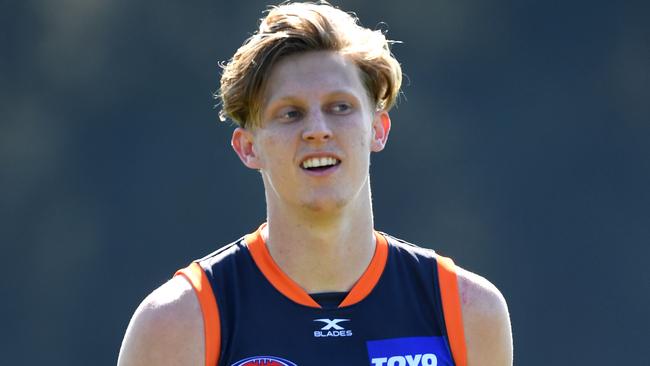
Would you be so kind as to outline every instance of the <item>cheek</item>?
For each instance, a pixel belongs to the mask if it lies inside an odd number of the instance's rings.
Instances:
[[[372,127],[371,122],[368,122],[368,116],[358,116],[358,115],[346,121],[336,133],[341,138],[345,138],[352,146],[359,147],[369,147],[371,141],[374,133]]]
[[[293,126],[287,125],[279,125],[269,129],[265,134],[265,138],[269,143],[274,144],[287,144],[295,139],[297,135],[298,131]]]
[[[258,152],[265,165],[268,167],[269,164],[276,166],[281,166],[291,159],[292,155],[291,148],[291,140],[288,135],[277,133],[266,133],[260,140]]]
[[[370,139],[365,136],[359,139],[357,144],[358,148],[363,149],[365,149],[364,150],[369,148],[370,140]]]
[[[370,128],[360,128],[360,130],[358,133],[359,138],[358,139],[358,145],[361,147],[365,148],[369,148],[374,134],[372,129]]]

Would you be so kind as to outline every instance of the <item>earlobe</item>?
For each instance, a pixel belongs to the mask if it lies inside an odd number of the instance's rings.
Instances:
[[[245,166],[252,169],[261,169],[261,165],[254,148],[254,139],[251,131],[238,127],[233,132],[231,142],[231,146]]]
[[[377,112],[373,121],[373,137],[371,145],[371,150],[374,152],[378,152],[384,149],[387,141],[391,126],[391,121],[388,112],[382,110]]]

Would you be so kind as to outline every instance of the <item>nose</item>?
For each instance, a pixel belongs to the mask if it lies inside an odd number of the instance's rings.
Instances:
[[[310,113],[309,117],[306,119],[304,129],[302,134],[302,138],[307,141],[325,141],[329,140],[332,136],[332,132],[328,123],[325,117],[321,111],[315,111],[317,112]]]

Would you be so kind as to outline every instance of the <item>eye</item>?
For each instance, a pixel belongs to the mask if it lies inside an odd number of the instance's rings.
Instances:
[[[352,110],[352,106],[350,103],[344,102],[337,102],[331,106],[331,111],[336,114],[343,114],[341,115],[347,114]]]
[[[278,120],[287,122],[296,120],[302,117],[302,113],[299,109],[292,107],[288,107],[286,108],[282,108],[277,114],[277,118]]]

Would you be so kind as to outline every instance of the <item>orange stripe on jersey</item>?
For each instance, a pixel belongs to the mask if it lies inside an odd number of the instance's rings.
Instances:
[[[262,236],[261,231],[267,224],[263,224],[256,232],[245,236],[245,240],[255,263],[270,283],[281,293],[296,303],[306,306],[317,308],[321,307],[307,292],[281,270],[270,254]],[[382,274],[386,264],[388,253],[388,245],[386,239],[380,234],[375,231],[376,245],[375,252],[370,264],[364,273],[353,287],[339,307],[352,305],[364,299],[372,290],[378,281]]]
[[[266,225],[262,225],[256,232],[245,236],[244,240],[246,241],[251,255],[257,266],[270,283],[281,293],[293,301],[302,305],[317,308],[321,307],[309,294],[283,272],[275,262],[271,256],[261,234],[261,230]]]
[[[221,327],[218,306],[208,278],[199,264],[195,262],[187,267],[176,272],[176,275],[182,275],[190,282],[198,298],[203,318],[205,346],[205,366],[213,366],[217,365],[219,359],[221,336]]]
[[[375,232],[376,242],[375,252],[370,264],[364,273],[351,290],[339,307],[349,306],[359,302],[368,296],[379,280],[385,267],[388,255],[388,245],[384,236],[377,232]]]
[[[452,353],[456,366],[467,366],[467,357],[460,297],[455,266],[452,259],[437,255],[437,261],[438,273],[444,316],[449,340]]]

